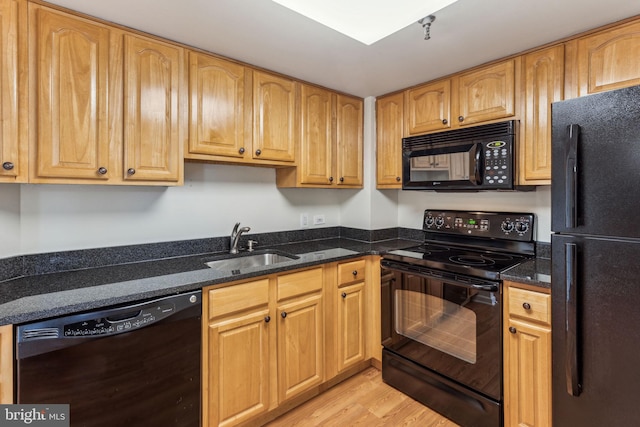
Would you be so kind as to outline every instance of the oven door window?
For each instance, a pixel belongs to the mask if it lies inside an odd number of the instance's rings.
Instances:
[[[473,170],[474,164],[472,159],[475,152],[475,146],[466,144],[455,148],[463,151],[455,152],[438,153],[434,151],[426,151],[413,153],[410,162],[410,182],[455,181],[470,181],[473,176]]]
[[[443,289],[442,284],[439,290],[432,289],[430,294],[406,290],[396,290],[395,301],[395,327],[396,333],[448,354],[471,364],[475,364],[477,358],[476,327],[477,321],[475,313],[464,306],[464,302],[473,298],[473,290],[459,287],[449,287],[447,291],[454,291],[458,294],[453,296],[457,303],[443,298]]]

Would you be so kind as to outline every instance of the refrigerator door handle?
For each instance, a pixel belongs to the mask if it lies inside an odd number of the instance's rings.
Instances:
[[[582,386],[579,373],[579,369],[578,328],[578,316],[577,269],[577,245],[574,243],[565,243],[565,280],[566,288],[565,311],[565,367],[567,394],[574,396],[579,396],[582,390]]]
[[[577,227],[577,212],[578,172],[578,165],[577,161],[578,153],[578,139],[580,132],[580,126],[576,124],[572,124],[567,127],[568,141],[567,140],[565,163],[565,226],[570,229]]]

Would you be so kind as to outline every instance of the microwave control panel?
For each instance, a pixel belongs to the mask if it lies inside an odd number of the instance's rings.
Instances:
[[[484,162],[483,185],[488,186],[503,187],[512,185],[513,175],[512,171],[513,167],[513,158],[511,145],[504,141],[492,141],[483,143],[484,155]]]
[[[523,241],[533,241],[534,215],[529,213],[482,212],[452,211],[442,211],[426,210],[424,214],[423,230],[430,232],[505,239]]]

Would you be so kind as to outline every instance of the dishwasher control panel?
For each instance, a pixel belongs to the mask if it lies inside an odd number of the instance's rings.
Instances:
[[[63,330],[64,337],[94,336],[97,335],[107,335],[124,332],[136,329],[163,319],[171,315],[177,308],[172,304],[162,304],[149,309],[138,310],[133,312],[123,313],[116,316],[102,317],[64,325]]]

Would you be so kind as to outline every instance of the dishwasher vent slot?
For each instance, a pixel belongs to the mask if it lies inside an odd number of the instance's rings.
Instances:
[[[59,338],[59,328],[33,328],[35,329],[23,330],[22,335],[23,340],[34,339]]]

